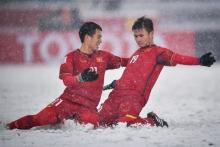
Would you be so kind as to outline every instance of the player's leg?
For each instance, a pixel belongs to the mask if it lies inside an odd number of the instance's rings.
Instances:
[[[56,108],[52,106],[48,106],[45,108],[37,114],[35,115],[33,115],[33,125],[36,126],[52,125],[53,125],[59,122],[59,120],[57,116],[56,109]]]
[[[99,124],[99,118],[98,113],[95,108],[95,110],[93,110],[82,106],[77,114],[75,118],[77,122],[81,123],[82,124],[91,124],[95,126],[93,127],[97,127]]]
[[[118,107],[120,103],[120,98],[118,97],[119,98],[113,97],[109,97],[102,105],[102,107],[99,113],[98,113],[99,115],[100,125],[104,126],[108,125],[106,126],[110,126],[114,124],[115,124],[118,117],[118,108],[120,107]]]
[[[57,108],[58,107],[63,107],[63,100],[62,100],[59,98],[56,99],[56,100],[51,103],[41,111],[35,115],[28,115],[23,117],[8,124],[7,125],[8,128],[11,129],[16,129],[14,128],[21,129],[29,129],[36,126],[41,126],[50,124],[54,124],[58,122],[59,122],[60,119],[57,117],[61,115],[56,114],[60,112],[56,110]],[[61,109],[63,108],[59,108]]]
[[[149,113],[148,114],[146,118],[142,118],[138,116],[132,115],[126,114],[128,115],[123,116],[118,119],[118,122],[126,122],[128,127],[129,125],[130,127],[130,125],[139,123],[140,124],[144,124],[144,125],[146,124],[151,126],[164,127],[164,126],[168,127],[168,123],[164,120],[158,117],[155,113],[151,112]]]
[[[53,124],[59,123],[65,119],[66,119],[74,117],[75,114],[79,108],[80,108],[78,104],[73,103],[66,100],[60,99],[63,97],[60,97],[57,99],[46,107],[46,108],[37,114],[33,116],[33,121],[36,127],[37,126],[49,125],[55,125]]]
[[[119,107],[119,112],[118,110],[119,116],[120,117],[116,120],[119,122],[127,123],[128,126],[135,123],[144,123],[141,121],[145,121],[141,119],[140,120],[139,113],[141,112],[142,108],[141,104],[137,101],[136,100],[137,98],[133,96],[134,97],[129,97],[127,98],[123,101],[121,103]]]
[[[141,118],[141,117],[128,114],[127,115],[119,117],[118,122],[128,123],[127,124],[127,126],[129,126],[133,124],[146,124],[152,126],[156,125],[155,124],[155,122],[153,118]]]
[[[74,103],[64,99],[64,100],[60,98],[51,104],[47,106],[47,108],[38,114],[34,116],[33,115],[34,120],[33,122],[38,126],[46,125],[51,124],[49,125],[54,125],[54,124],[62,122],[65,119],[71,119],[75,118],[77,114],[82,113],[80,112],[82,107],[80,104]],[[92,114],[96,114],[91,112],[90,110],[91,113],[90,114],[88,109],[88,113],[87,111],[89,117],[92,117]],[[91,120],[91,124],[94,121],[96,120]],[[85,117],[84,119],[86,119]],[[88,119],[87,121],[89,121]],[[86,123],[86,120],[85,121]]]
[[[33,115],[29,115],[22,117],[14,121],[7,124],[7,128],[10,129],[28,129],[32,127],[32,120],[33,116],[32,118]]]
[[[8,128],[11,129],[16,129],[14,128],[21,129],[29,129],[35,126],[40,126],[49,124],[53,124],[57,122],[56,114],[54,108],[52,107],[47,107],[45,108],[37,114],[35,115],[28,115],[23,117],[8,124],[7,125]]]
[[[141,124],[146,124],[152,126],[157,126],[164,127],[164,126],[168,127],[168,126],[167,122],[160,118],[154,113],[152,112],[148,113],[147,117],[145,118],[143,118],[139,117],[139,113],[141,112],[142,108],[141,104],[137,101],[134,101],[138,98],[133,98],[131,99],[126,99],[128,100],[122,102],[120,105],[119,109],[119,113],[120,117],[119,116],[118,122],[126,122],[128,126],[134,124],[138,123]]]
[[[133,124],[139,123],[140,124],[145,124],[153,126],[155,123],[154,119],[150,117],[144,118],[139,117],[139,115],[143,107],[139,99],[140,99],[140,97],[135,95],[128,95],[125,100],[121,102],[120,106],[119,107],[119,117],[117,121],[119,122],[123,122],[127,123],[127,126],[129,126]]]

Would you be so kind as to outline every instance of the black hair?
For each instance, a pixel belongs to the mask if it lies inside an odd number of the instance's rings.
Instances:
[[[153,21],[150,19],[143,16],[143,17],[138,18],[134,23],[132,27],[132,31],[138,29],[140,29],[145,28],[145,29],[148,33],[153,31],[154,30],[153,25]]]
[[[87,22],[85,23],[80,27],[79,34],[80,39],[83,44],[85,36],[85,35],[89,35],[90,36],[94,35],[97,29],[101,31],[102,31],[102,30],[101,26],[93,22]]]

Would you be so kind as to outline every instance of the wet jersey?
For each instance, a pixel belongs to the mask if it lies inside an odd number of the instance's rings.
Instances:
[[[171,66],[175,66],[176,64],[195,65],[199,64],[199,59],[195,57],[191,57],[177,54],[168,49],[164,48],[155,45],[151,45],[153,46],[138,49],[130,58],[122,76],[117,82],[116,86],[114,90],[113,89],[114,93],[120,93],[120,95],[134,95],[139,97],[142,105],[143,106],[145,105],[149,97],[151,90],[153,87],[160,73],[164,66],[164,65]]]
[[[100,100],[101,96],[104,79],[105,71],[109,69],[114,69],[118,68],[122,66],[126,66],[128,59],[126,58],[121,58],[105,51],[103,51],[99,50],[92,54],[93,55],[88,55],[84,53],[83,53],[78,49],[74,51],[73,51],[68,54],[67,54],[65,63],[61,65],[60,70],[60,76],[59,74],[60,79],[62,79],[66,87],[64,91],[64,93],[61,97],[62,99],[66,99],[72,102],[77,103],[83,105],[87,107],[96,108]],[[94,81],[83,82],[79,82],[77,78],[80,73],[90,67],[97,67],[98,79]]]

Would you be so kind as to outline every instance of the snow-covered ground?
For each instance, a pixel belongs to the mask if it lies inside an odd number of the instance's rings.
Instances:
[[[55,127],[39,127],[28,130],[8,130],[4,127],[6,123],[28,114],[35,114],[60,95],[64,88],[63,84],[58,78],[59,66],[36,66],[31,65],[21,66],[0,66],[0,147],[66,147],[74,146],[75,147],[83,147],[87,146],[92,147],[126,147],[156,147],[154,146],[167,147],[191,146],[193,147],[220,146],[220,99],[219,95],[220,89],[220,65],[217,64],[210,68],[198,66],[189,66],[165,67],[160,76],[151,94],[150,100],[140,115],[144,116],[150,111],[154,111],[161,117],[168,121],[170,128],[161,128],[145,126],[140,126],[127,128],[123,123],[114,128],[100,128],[93,131],[92,126],[77,125],[71,120],[67,120],[62,124]],[[119,78],[124,68],[118,70],[114,70],[106,73],[106,79],[105,83],[109,83],[112,79]],[[102,96],[102,102],[107,98],[109,91],[105,91]]]

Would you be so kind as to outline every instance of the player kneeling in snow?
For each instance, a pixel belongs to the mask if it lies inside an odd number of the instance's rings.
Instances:
[[[141,17],[135,21],[132,27],[133,34],[136,42],[140,48],[132,55],[120,79],[103,88],[107,89],[110,88],[114,88],[107,99],[102,106],[102,108],[99,113],[101,125],[110,125],[114,124],[118,122],[125,122],[129,125],[136,123],[147,124],[159,126],[168,126],[167,122],[159,118],[156,114],[152,112],[148,114],[146,118],[140,118],[139,115],[142,109],[148,101],[150,93],[160,73],[164,66],[175,66],[176,64],[193,65],[200,65],[209,67],[215,62],[215,58],[209,53],[205,54],[199,58],[182,55],[175,53],[169,49],[158,46],[153,43],[153,36],[154,32],[152,20],[144,17]]]
[[[126,58],[121,58],[104,51],[98,50],[98,48],[101,42],[102,34],[101,35],[102,30],[100,26],[93,22],[85,22],[80,29],[79,34],[82,44],[80,48],[76,50],[69,53],[66,57],[65,63],[61,65],[60,70],[60,79],[62,79],[64,84],[66,87],[62,95],[53,102],[46,107],[41,111],[35,115],[27,115],[6,125],[10,129],[28,129],[35,126],[40,126],[52,124],[56,124],[64,120],[64,119],[73,118],[78,122],[83,123],[91,123],[97,125],[98,120],[96,108],[100,100],[104,81],[104,75],[106,70],[111,69],[119,68],[121,66],[126,66],[128,59]]]

